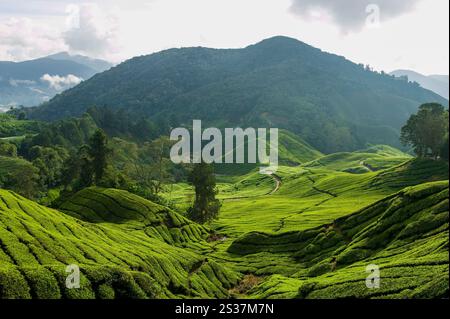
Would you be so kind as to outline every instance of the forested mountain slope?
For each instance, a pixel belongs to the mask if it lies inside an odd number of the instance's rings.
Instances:
[[[71,116],[78,116],[93,105],[124,109],[137,117],[147,116],[168,127],[192,125],[192,119],[202,119],[206,125],[225,127],[247,126],[284,128],[298,135],[322,152],[332,152],[362,148],[368,143],[398,145],[399,130],[406,120],[424,102],[437,102],[448,105],[448,101],[436,94],[411,83],[396,79],[392,76],[373,72],[342,57],[330,54],[293,39],[282,37],[275,37],[243,49],[231,49],[225,50],[202,48],[172,49],[150,55],[133,58],[57,96],[32,112],[31,116],[40,119],[53,120]]]

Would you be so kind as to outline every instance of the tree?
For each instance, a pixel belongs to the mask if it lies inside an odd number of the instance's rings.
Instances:
[[[78,155],[80,154],[73,154],[67,158],[64,163],[63,166],[61,177],[61,184],[64,186],[65,190],[69,190],[72,185],[73,181],[77,179],[80,175],[81,169],[81,164],[79,156]]]
[[[21,121],[27,120],[26,119],[26,113],[23,111],[22,111],[18,114],[17,119]]]
[[[108,147],[108,141],[106,136],[103,131],[99,129],[93,135],[90,139],[89,145],[83,145],[79,148],[77,153],[72,154],[64,163],[62,171],[62,183],[67,190],[73,183],[75,180],[74,187],[75,191],[94,185],[92,184],[100,185],[108,165],[108,161],[111,151]]]
[[[88,150],[91,160],[95,183],[99,185],[103,177],[108,164],[108,158],[110,150],[107,145],[108,143],[107,137],[104,132],[100,129],[98,129],[91,138],[90,141]]]
[[[0,176],[0,187],[11,190],[29,199],[34,199],[38,194],[38,180],[39,178],[37,169],[31,165],[25,165],[21,168],[20,173],[16,172],[6,174],[6,176]]]
[[[16,145],[12,144],[13,143],[4,142],[0,141],[0,156],[15,157],[17,157],[17,149]]]
[[[446,111],[442,105],[435,103],[421,105],[417,114],[413,114],[402,129],[401,134],[401,142],[405,145],[412,145],[416,154],[420,157],[424,157],[430,155],[436,159],[441,156],[443,145],[448,134],[449,127],[448,120],[448,111]]]
[[[92,186],[94,182],[94,169],[91,158],[89,153],[90,151],[89,146],[85,146],[81,147],[78,153],[79,163],[79,177],[78,182],[76,186],[76,190],[79,190],[88,187]]]
[[[156,196],[162,191],[164,185],[169,181],[170,175],[169,171],[170,163],[169,155],[170,153],[170,147],[173,143],[169,138],[163,136],[149,143],[145,143],[139,155],[139,161],[134,165],[135,169],[135,177],[141,186],[150,189],[152,194]]]
[[[217,218],[220,210],[220,202],[215,197],[217,193],[216,184],[213,168],[211,165],[204,163],[195,164],[193,170],[192,170],[188,180],[190,184],[194,186],[195,192],[195,198],[193,206],[188,211],[188,217],[193,220],[200,223],[205,223]]]
[[[40,182],[43,189],[50,188],[60,185],[61,181],[62,173],[64,162],[68,157],[68,153],[66,149],[62,147],[57,146],[53,147],[49,147],[33,146],[29,151],[29,158],[32,162],[35,167],[39,169]]]

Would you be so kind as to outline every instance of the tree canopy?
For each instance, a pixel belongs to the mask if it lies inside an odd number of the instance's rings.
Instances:
[[[417,114],[413,114],[402,129],[401,134],[401,140],[404,145],[411,145],[418,156],[421,157],[431,156],[435,158],[446,156],[446,150],[445,143],[448,145],[449,123],[449,113],[442,105],[435,103],[428,103],[420,106]]]
[[[195,191],[195,200],[193,206],[188,211],[188,216],[193,220],[200,223],[205,223],[218,217],[220,206],[220,202],[215,197],[217,193],[216,183],[213,166],[202,162],[202,163],[194,165],[188,180],[194,187]]]

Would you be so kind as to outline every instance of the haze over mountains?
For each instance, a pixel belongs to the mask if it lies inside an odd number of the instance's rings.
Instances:
[[[426,76],[422,74],[409,70],[397,70],[390,73],[392,75],[399,77],[407,77],[408,81],[413,82],[417,82],[421,86],[434,92],[438,94],[447,99],[449,99],[449,75],[434,75]]]
[[[400,129],[407,119],[423,103],[438,102],[448,106],[448,101],[437,94],[406,81],[400,81],[393,76],[374,72],[343,57],[327,53],[294,39],[283,37],[275,37],[242,49],[224,49],[194,48],[172,49],[146,56],[135,57],[64,92],[35,110],[31,116],[38,119],[53,120],[80,115],[93,105],[125,110],[137,117],[148,117],[157,122],[163,122],[169,127],[188,125],[195,119],[202,119],[206,125],[227,126],[278,127],[292,131],[323,152],[331,152],[361,148],[368,143],[399,146],[398,138]]]
[[[0,61],[0,107],[6,108],[17,105],[30,106],[38,105],[48,100],[58,93],[75,85],[99,72],[109,69],[112,65],[105,61],[101,60],[93,59],[79,55],[70,55],[64,51],[60,53],[29,61],[19,62]]]

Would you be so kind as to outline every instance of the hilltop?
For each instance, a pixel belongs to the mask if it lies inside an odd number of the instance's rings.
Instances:
[[[37,119],[52,120],[81,115],[93,105],[125,110],[135,118],[148,117],[166,128],[182,126],[200,118],[207,126],[226,127],[276,127],[290,131],[299,136],[320,151],[328,153],[353,150],[364,147],[367,143],[399,146],[398,138],[400,128],[420,104],[427,102],[438,102],[448,106],[448,101],[436,94],[406,81],[399,81],[393,76],[373,72],[342,57],[327,53],[294,39],[283,37],[275,37],[241,49],[226,49],[192,48],[172,49],[145,56],[136,57],[93,77],[62,93],[40,107],[33,110],[30,116]]]

